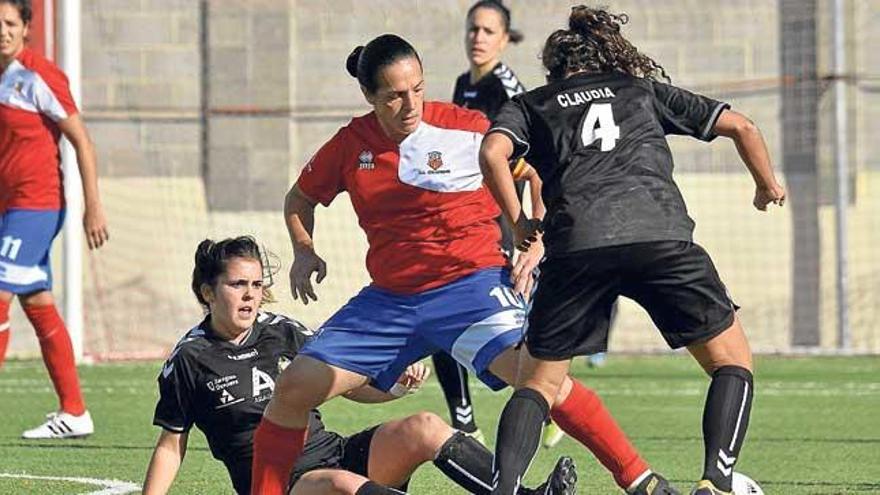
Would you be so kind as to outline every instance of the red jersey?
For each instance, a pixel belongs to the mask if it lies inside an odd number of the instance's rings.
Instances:
[[[41,56],[25,48],[0,76],[0,213],[12,208],[47,210],[60,209],[63,203],[63,196],[58,143],[60,132],[57,123],[78,112],[70,92],[67,78],[59,68]]]
[[[386,136],[374,113],[355,118],[319,150],[304,168],[296,184],[304,194],[326,206],[342,191],[348,192],[360,224],[367,236],[369,247],[366,264],[375,286],[395,292],[410,294],[441,286],[480,269],[506,265],[499,245],[500,231],[495,219],[501,212],[484,185],[478,159],[480,144],[490,122],[480,113],[445,103],[425,102],[423,120],[415,131],[398,144]]]

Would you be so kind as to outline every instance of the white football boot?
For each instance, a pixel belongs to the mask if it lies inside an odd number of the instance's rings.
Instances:
[[[94,424],[88,411],[85,411],[81,416],[75,416],[65,412],[54,412],[47,415],[47,419],[44,423],[37,427],[23,432],[22,438],[27,439],[57,439],[83,437],[90,435],[94,432]]]

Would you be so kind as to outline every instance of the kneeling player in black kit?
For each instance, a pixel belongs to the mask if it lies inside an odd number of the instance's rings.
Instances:
[[[160,394],[153,423],[163,428],[148,467],[143,493],[147,495],[167,493],[186,453],[189,431],[194,424],[205,434],[213,456],[225,464],[237,494],[247,494],[250,490],[253,435],[274,389],[276,378],[312,333],[304,326],[286,317],[260,311],[265,292],[263,258],[256,242],[250,237],[201,242],[196,252],[191,289],[208,313],[204,320],[181,339],[166,362],[158,379]],[[372,427],[346,438],[324,429],[319,411],[312,410],[305,449],[294,468],[290,483],[291,494],[354,494],[361,495],[401,493],[415,469],[428,460],[470,493],[490,493],[492,454],[472,438],[454,430],[433,413],[425,412]],[[390,395],[367,386],[350,392],[347,397],[358,402],[384,402],[418,388],[428,375],[427,368],[418,363],[407,369]],[[519,493],[574,494],[576,476],[571,458],[561,458],[545,484],[535,490],[525,489]]]
[[[516,245],[526,249],[542,235],[546,250],[524,341],[528,351],[520,362],[517,388],[500,418],[496,449],[497,487],[492,493],[511,495],[537,447],[541,424],[573,357],[606,350],[612,305],[619,295],[629,297],[646,309],[671,348],[686,347],[711,377],[703,416],[704,458],[703,475],[691,493],[697,495],[729,495],[733,469],[745,438],[754,391],[750,348],[734,306],[707,252],[692,241],[693,224],[672,175],[673,161],[665,136],[671,134],[687,135],[709,142],[718,135],[731,138],[756,184],[753,205],[763,212],[771,202],[782,206],[786,192],[777,182],[759,129],[744,116],[729,109],[727,104],[660,82],[667,77],[661,66],[637,50],[620,32],[628,18],[580,5],[571,9],[569,28],[551,33],[541,56],[549,84],[513,98],[499,113],[481,145],[481,164],[486,182],[508,219],[515,222]],[[547,210],[543,223],[526,217],[516,196],[508,162],[524,156],[543,179],[543,197]],[[644,479],[645,493],[673,493],[663,480]]]

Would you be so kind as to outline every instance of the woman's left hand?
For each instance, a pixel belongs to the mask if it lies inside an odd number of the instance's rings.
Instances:
[[[519,252],[511,272],[511,282],[514,286],[514,292],[521,295],[527,303],[529,299],[535,283],[535,269],[544,257],[544,246],[539,233],[536,238],[535,242],[531,243],[527,250]]]
[[[100,248],[103,244],[109,240],[109,235],[105,215],[102,207],[99,203],[98,205],[86,206],[83,218],[83,226],[89,248],[94,249]]]
[[[422,362],[417,362],[408,366],[397,382],[408,390],[408,393],[413,393],[419,389],[429,377],[431,373],[431,369]]]

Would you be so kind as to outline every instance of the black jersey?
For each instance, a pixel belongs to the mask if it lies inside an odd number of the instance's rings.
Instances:
[[[470,84],[470,73],[466,72],[460,75],[456,80],[453,97],[453,103],[463,107],[480,111],[486,115],[490,120],[494,118],[505,103],[513,97],[524,92],[525,88],[519,81],[513,71],[500,61],[491,72],[487,74],[474,84]]]
[[[277,377],[293,358],[312,333],[302,324],[280,315],[260,313],[251,332],[239,346],[214,336],[207,318],[183,337],[171,353],[158,378],[160,398],[156,408],[153,423],[167,430],[178,433],[188,432],[194,423],[205,435],[213,456],[225,464],[237,491],[246,493],[249,489],[253,434],[272,395]],[[339,436],[325,430],[318,410],[313,410],[310,417],[307,445],[296,467],[310,465],[338,455]]]
[[[500,61],[491,71],[474,84],[470,84],[470,73],[466,72],[460,75],[456,81],[453,97],[453,103],[463,107],[480,111],[491,120],[496,116],[504,104],[513,97],[524,92],[525,88],[519,81],[513,71]],[[508,258],[512,258],[514,247],[514,234],[511,225],[499,215],[498,220],[502,235],[500,243],[502,250]],[[524,188],[524,183],[516,182],[516,189],[518,197],[522,200]]]
[[[544,223],[545,241],[548,257],[598,247],[641,242],[671,240],[691,241],[694,223],[689,217],[681,194],[673,179],[673,160],[665,136],[669,134],[689,135],[706,141],[714,139],[713,127],[727,104],[669,85],[620,73],[580,74],[517,96],[499,112],[489,132],[503,132],[514,142],[514,159],[522,156],[535,167],[544,182],[542,196],[548,210]]]

